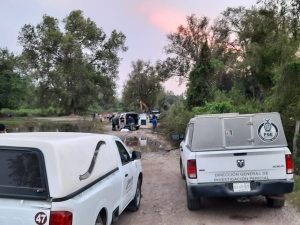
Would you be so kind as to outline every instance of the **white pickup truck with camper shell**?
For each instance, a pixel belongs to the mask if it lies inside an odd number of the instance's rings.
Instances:
[[[150,111],[149,118],[149,122],[151,123],[154,117],[158,120],[159,120],[160,114],[160,110],[156,109],[154,109]]]
[[[180,145],[180,169],[182,178],[186,180],[186,189],[187,207],[191,210],[196,210],[201,208],[201,197],[233,197],[242,202],[249,201],[251,196],[264,195],[270,207],[283,207],[285,200],[285,193],[289,193],[293,191],[294,184],[293,175],[294,168],[291,153],[287,146],[286,139],[280,117],[279,113],[240,114],[235,113],[231,114],[217,114],[196,116],[190,120],[184,137],[179,135],[173,135],[171,139],[178,140],[183,139]]]
[[[135,211],[139,210],[141,195],[141,189],[143,177],[140,159],[142,154],[137,151],[130,152],[120,139],[114,136],[101,134],[46,132],[44,133],[14,133],[0,135],[0,225],[107,225],[117,220],[121,212],[126,208]]]

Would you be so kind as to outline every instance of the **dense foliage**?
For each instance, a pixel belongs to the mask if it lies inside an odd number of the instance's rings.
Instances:
[[[146,62],[142,60],[137,60],[136,62],[132,62],[132,72],[128,75],[128,79],[124,85],[124,89],[122,95],[122,100],[124,105],[129,105],[133,106],[137,108],[139,107],[139,102],[141,101],[145,103],[149,108],[153,108],[156,102],[159,93],[163,88],[161,84],[163,80],[158,74],[154,67],[149,63],[151,62]]]
[[[8,108],[13,109],[20,107],[21,102],[26,99],[25,94],[28,87],[29,83],[26,77],[22,76],[20,72],[16,70],[18,61],[17,57],[16,57],[6,49],[0,49],[0,109],[4,108]]]
[[[115,91],[115,81],[117,77],[120,60],[118,53],[120,51],[126,51],[125,41],[126,37],[122,32],[112,31],[109,38],[101,28],[97,27],[96,23],[88,18],[84,18],[82,11],[78,10],[70,13],[63,21],[63,31],[60,27],[59,20],[44,14],[42,22],[35,26],[26,24],[22,28],[18,38],[19,42],[23,47],[23,56],[28,64],[28,68],[31,70],[30,77],[36,79],[37,92],[40,106],[48,107],[51,106],[64,108],[68,113],[72,114],[81,109],[86,109],[94,103],[98,102],[102,99],[109,101],[114,97]]]

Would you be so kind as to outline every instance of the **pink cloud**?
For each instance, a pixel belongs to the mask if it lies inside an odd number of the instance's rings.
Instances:
[[[176,9],[172,8],[172,6],[168,6],[160,3],[156,1],[144,1],[143,3],[136,8],[136,12],[138,15],[142,15],[148,19],[151,24],[166,32],[175,31],[179,25],[184,24],[185,24],[186,19],[186,15],[182,12],[181,12]]]

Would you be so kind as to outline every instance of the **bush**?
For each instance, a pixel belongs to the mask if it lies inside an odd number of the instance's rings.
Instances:
[[[205,114],[211,114],[228,113],[235,112],[234,107],[228,102],[213,102],[211,103],[205,103],[207,104],[203,107],[194,107],[192,111],[195,115],[200,114],[200,115]]]
[[[184,106],[179,106],[175,104],[171,106],[170,106],[169,110],[164,113],[164,115],[160,121],[160,125],[164,132],[169,135],[173,133],[184,134],[185,132],[186,127],[190,119],[194,116],[192,112],[188,111]]]
[[[12,113],[13,117],[19,117],[36,116],[40,116],[44,117],[53,116],[64,115],[64,111],[63,110],[51,107],[50,107],[46,109],[26,109],[22,108],[17,110],[5,109],[0,110],[1,114],[8,116],[7,115],[10,113]]]
[[[7,115],[10,113],[14,116],[12,117],[25,117],[33,115],[38,115],[42,112],[41,111],[40,109],[24,109],[23,108],[16,110],[6,109],[2,109],[1,112],[2,114]]]
[[[46,109],[42,109],[40,114],[39,115],[39,116],[46,117],[56,116],[60,115],[64,115],[64,111],[60,109],[51,107],[50,107]]]

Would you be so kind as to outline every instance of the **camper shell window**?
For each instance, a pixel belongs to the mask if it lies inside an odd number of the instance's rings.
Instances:
[[[10,148],[0,147],[0,163],[1,167],[0,174],[0,197],[20,198],[25,199],[43,200],[48,199],[49,195],[46,179],[45,167],[42,152],[36,149],[30,149]]]
[[[193,137],[194,129],[194,125],[192,122],[190,125],[189,123],[187,138],[187,145],[186,145],[190,150],[192,146]]]

